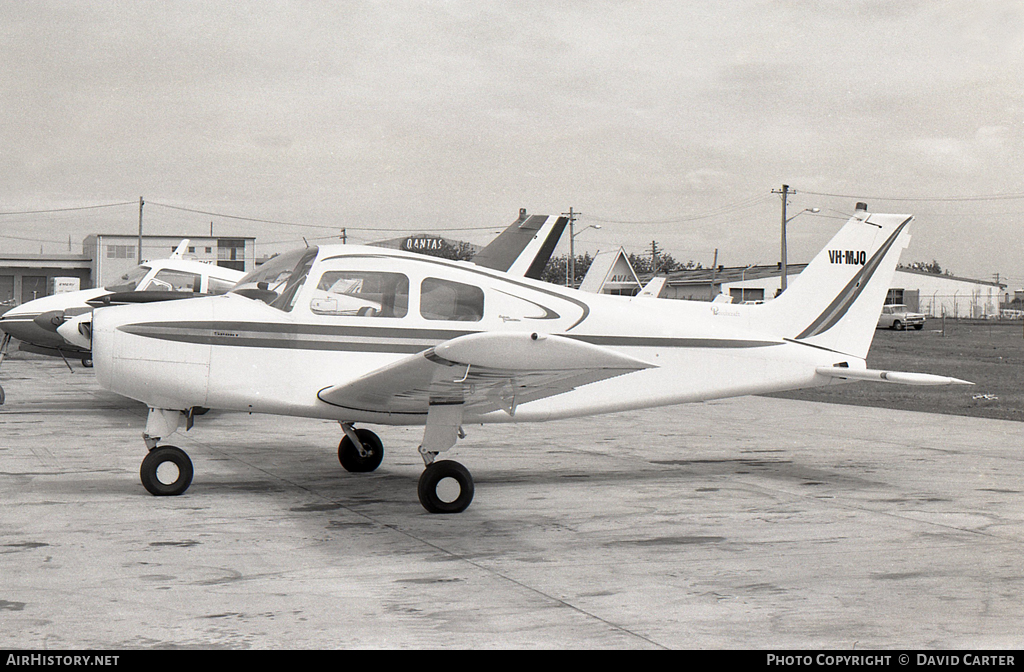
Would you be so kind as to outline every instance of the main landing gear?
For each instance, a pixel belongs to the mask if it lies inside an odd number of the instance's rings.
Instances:
[[[434,461],[438,453],[421,447],[420,452],[423,457],[426,467],[418,482],[418,497],[423,507],[430,513],[457,513],[467,509],[474,495],[474,484],[470,472],[460,463],[449,460]],[[381,463],[384,451],[382,441],[375,433],[365,428],[355,429],[351,423],[341,423],[345,436],[339,444],[338,455],[340,464],[350,472],[366,473],[374,471]]]
[[[464,511],[471,503],[474,493],[474,484],[470,472],[460,463],[450,460],[439,460],[427,465],[419,480],[418,487],[418,497],[423,507],[430,513],[458,513]]]
[[[474,495],[474,484],[470,472],[460,463],[450,460],[435,460],[439,453],[448,450],[457,439],[464,436],[458,423],[445,422],[452,420],[461,421],[461,407],[455,415],[444,407],[435,412],[432,406],[420,452],[426,466],[419,479],[417,491],[422,506],[430,513],[457,513],[465,510],[471,503]],[[143,437],[149,450],[140,467],[140,479],[147,491],[156,496],[174,496],[182,494],[190,487],[194,473],[193,465],[186,452],[175,446],[158,444],[160,440],[174,433],[184,418],[186,429],[191,428],[194,415],[202,414],[206,409],[193,408],[185,412],[174,410],[150,408],[146,428]],[[365,428],[355,429],[351,423],[343,422],[341,426],[345,435],[338,447],[338,460],[348,472],[367,473],[376,470],[382,462],[384,452],[383,443],[375,433]]]

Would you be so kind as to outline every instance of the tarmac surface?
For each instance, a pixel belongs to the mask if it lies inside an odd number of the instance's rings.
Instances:
[[[145,407],[100,390],[91,371],[56,360],[6,360],[0,374],[7,400],[0,410],[0,648],[53,649],[217,648],[296,649],[312,648],[917,649],[1017,649],[1024,644],[1024,423],[754,397],[546,424],[465,427],[468,435],[448,456],[468,466],[476,481],[476,500],[462,515],[430,515],[416,500],[421,429],[373,427],[385,442],[384,464],[373,474],[348,474],[337,464],[338,424],[314,420],[212,412],[169,441],[189,452],[197,471],[190,491],[179,497],[151,497],[139,482]]]

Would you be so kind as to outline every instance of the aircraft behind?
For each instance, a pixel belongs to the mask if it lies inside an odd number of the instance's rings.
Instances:
[[[245,274],[241,271],[184,259],[189,240],[184,238],[168,259],[147,262],[127,272],[113,285],[38,298],[15,307],[0,315],[0,329],[5,333],[0,345],[0,366],[5,356],[12,337],[18,339],[22,350],[52,356],[80,358],[84,366],[91,366],[91,329],[92,311],[95,306],[116,303],[138,303],[163,301],[227,293]],[[519,218],[473,257],[473,263],[527,277],[539,277],[567,223],[567,218],[542,215],[530,216],[521,208]],[[4,404],[4,392],[0,386],[0,405]]]
[[[115,283],[108,286],[50,295],[26,302],[0,315],[0,329],[5,333],[0,348],[0,363],[13,337],[20,342],[20,349],[50,356],[80,358],[84,366],[91,366],[91,345],[87,334],[78,335],[87,330],[93,308],[89,302],[106,301],[118,297],[135,302],[183,298],[193,296],[222,294],[229,291],[245,272],[182,258],[188,242],[186,238],[169,258],[145,262],[122,275]],[[129,297],[122,296],[129,292],[134,293]],[[0,391],[0,405],[3,398]]]
[[[417,487],[420,502],[429,512],[462,512],[475,496],[470,472],[456,461],[436,458],[456,445],[465,425],[501,422],[536,422],[863,380],[923,385],[966,383],[943,375],[868,370],[865,359],[900,254],[909,242],[910,215],[871,214],[859,209],[780,297],[757,306],[595,294],[541,282],[515,273],[388,249],[341,245],[304,248],[276,257],[242,279],[229,294],[155,306],[142,304],[96,309],[91,341],[98,380],[104,388],[147,404],[149,412],[143,436],[148,451],[140,470],[141,481],[153,495],[179,495],[191,485],[194,467],[184,450],[162,443],[183,424],[190,430],[199,407],[337,420],[342,430],[337,459],[348,472],[374,471],[381,463],[384,445],[373,431],[355,424],[424,425],[419,451],[426,466]]]

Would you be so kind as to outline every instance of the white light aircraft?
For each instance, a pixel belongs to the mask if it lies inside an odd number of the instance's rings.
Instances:
[[[468,506],[475,492],[470,472],[456,461],[435,458],[455,445],[465,424],[543,421],[863,380],[925,385],[966,383],[948,376],[868,370],[865,360],[897,261],[909,241],[910,215],[870,214],[860,208],[781,297],[757,306],[589,294],[464,262],[452,262],[394,250],[342,245],[305,248],[277,257],[244,278],[230,294],[154,305],[128,305],[95,310],[92,353],[101,386],[149,405],[143,438],[149,450],[139,472],[144,486],[155,495],[180,495],[190,486],[194,467],[183,450],[161,443],[184,423],[190,429],[196,407],[330,419],[341,423],[340,462],[349,472],[373,471],[382,462],[383,445],[376,433],[355,424],[424,425],[420,452],[426,466],[417,487],[420,501],[429,512],[460,512]]]
[[[91,366],[90,340],[64,334],[87,331],[92,312],[90,301],[138,302],[164,300],[199,295],[225,294],[244,276],[244,272],[183,258],[189,239],[184,239],[168,259],[148,261],[128,271],[114,285],[51,295],[26,302],[0,315],[0,329],[5,333],[0,346],[0,365],[5,356],[12,337],[20,341],[20,349],[50,356],[80,358],[84,366]],[[3,391],[0,387],[0,404],[3,404]]]

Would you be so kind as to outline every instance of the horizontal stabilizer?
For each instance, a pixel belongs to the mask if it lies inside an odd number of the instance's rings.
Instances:
[[[906,372],[886,371],[870,369],[853,369],[841,367],[817,367],[816,372],[827,377],[849,380],[877,381],[910,385],[930,386],[960,384],[972,385],[975,383],[955,378],[929,374]]]

